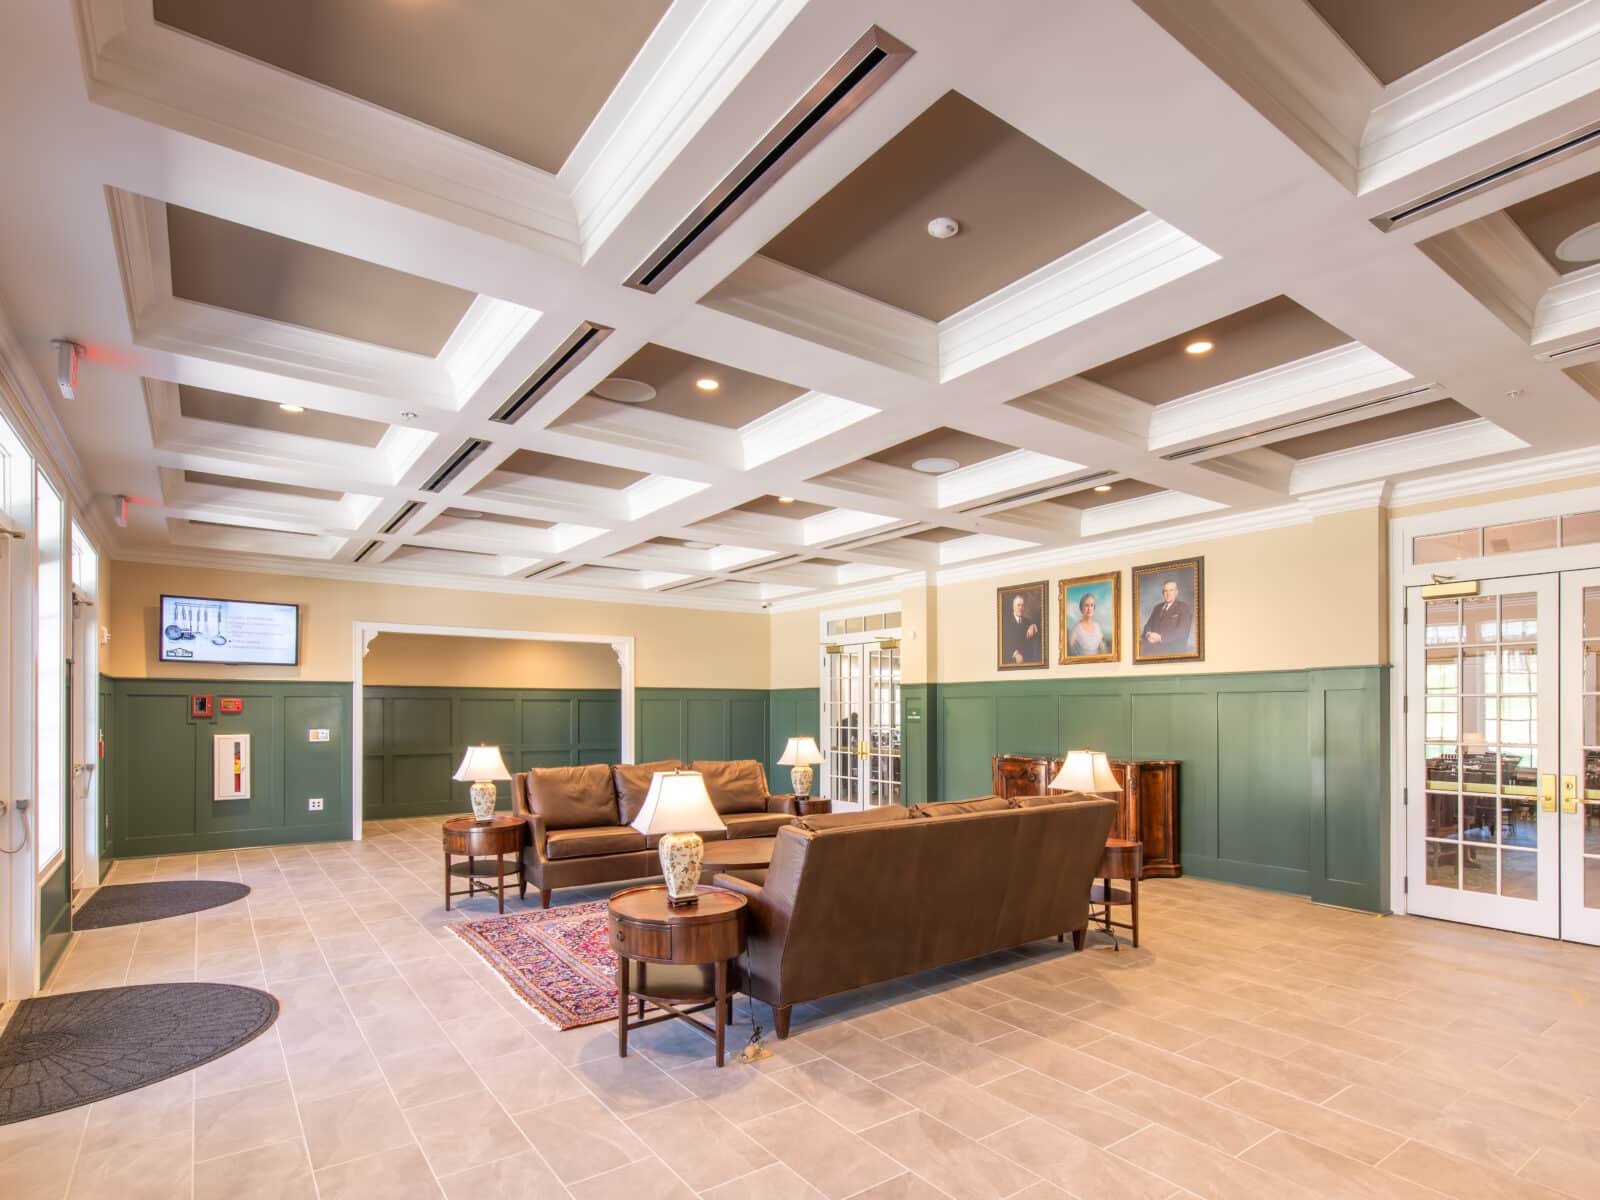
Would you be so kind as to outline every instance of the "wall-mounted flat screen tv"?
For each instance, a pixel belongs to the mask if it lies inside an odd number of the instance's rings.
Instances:
[[[160,661],[226,664],[297,665],[299,645],[299,613],[297,605],[209,598],[163,595],[160,602]]]

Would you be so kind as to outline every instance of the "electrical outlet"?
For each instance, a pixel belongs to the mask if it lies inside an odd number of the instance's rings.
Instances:
[[[309,811],[316,812],[323,811],[324,806],[324,802],[323,798],[309,798],[308,803]]]

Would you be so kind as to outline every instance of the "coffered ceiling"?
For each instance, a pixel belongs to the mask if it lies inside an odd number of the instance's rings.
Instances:
[[[943,0],[726,0],[422,3],[387,0],[77,0],[23,7],[0,50],[8,176],[0,234],[0,304],[11,327],[0,350],[28,363],[23,400],[63,430],[75,487],[114,557],[736,609],[813,604],[916,578],[993,574],[1377,504],[1393,486],[1600,445],[1600,233],[1600,144],[1600,0],[1083,0],[984,6]],[[76,400],[54,391],[56,337],[86,345]]]

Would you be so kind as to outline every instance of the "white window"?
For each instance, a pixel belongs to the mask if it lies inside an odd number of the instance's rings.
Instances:
[[[38,537],[38,561],[36,614],[36,776],[38,859],[41,876],[54,868],[65,845],[66,800],[66,749],[64,605],[65,528],[63,502],[42,471],[37,473],[36,525]]]
[[[75,520],[71,527],[71,560],[73,585],[85,598],[92,600],[97,597],[98,568],[98,555],[93,545]]]

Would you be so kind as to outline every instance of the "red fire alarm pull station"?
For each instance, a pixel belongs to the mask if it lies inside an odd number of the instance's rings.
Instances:
[[[191,696],[191,718],[211,718],[213,714],[213,696],[196,694]]]
[[[225,714],[238,714],[243,712],[243,701],[239,698],[222,698],[219,703],[220,711]]]

